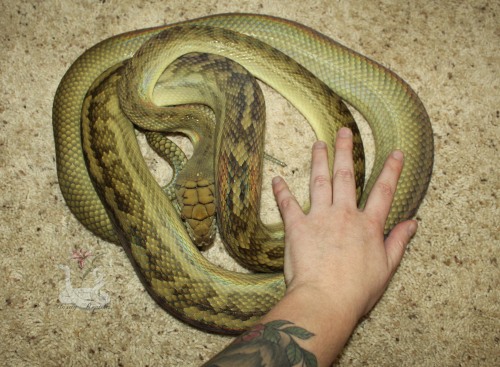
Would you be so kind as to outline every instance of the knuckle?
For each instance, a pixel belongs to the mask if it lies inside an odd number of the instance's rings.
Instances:
[[[376,183],[376,185],[379,192],[386,197],[392,197],[394,194],[395,189],[394,188],[392,185],[387,182],[383,181],[381,181]]]
[[[276,196],[277,196],[281,195],[285,188],[284,185],[278,184],[274,186],[273,187],[273,191]]]
[[[318,187],[326,186],[326,185],[330,184],[330,179],[328,176],[322,175],[317,175],[313,180],[314,185]]]
[[[354,177],[353,173],[351,169],[343,168],[345,169],[340,169],[336,170],[335,175],[335,179],[339,179],[343,181],[352,181],[353,177]]]
[[[287,185],[283,182],[285,181],[279,181],[278,183],[274,184],[273,185],[273,192],[276,196],[280,196],[287,191]]]
[[[279,205],[281,209],[287,209],[290,205],[292,200],[293,200],[291,196],[286,196],[279,201]]]
[[[372,237],[383,232],[385,221],[385,220],[380,219],[384,216],[376,215],[378,216],[368,217],[367,222],[367,226],[368,230],[367,231],[371,234],[371,238]]]

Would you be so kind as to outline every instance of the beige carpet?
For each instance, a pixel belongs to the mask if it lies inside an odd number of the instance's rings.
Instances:
[[[173,319],[146,295],[122,249],[91,236],[69,213],[57,185],[51,121],[52,99],[61,77],[79,54],[100,40],[125,31],[222,12],[247,11],[283,16],[307,24],[393,69],[419,93],[432,119],[436,146],[434,173],[427,197],[418,213],[419,231],[385,297],[355,331],[337,366],[500,366],[500,231],[498,153],[500,132],[500,3],[495,1],[318,1],[267,0],[241,1],[215,0],[133,1],[129,0],[45,1],[2,0],[0,7],[1,40],[0,73],[1,88],[0,111],[0,238],[2,254],[0,258],[0,364],[8,366],[89,366],[142,366],[162,364],[168,366],[196,366],[227,344],[230,338],[203,333]],[[296,161],[289,157],[307,156],[312,136],[297,114],[278,98],[278,105],[270,108],[273,122],[268,139],[279,141],[267,150],[290,165],[285,170],[268,164],[267,170],[293,178],[294,190],[305,192],[308,160]],[[104,309],[84,310],[59,303],[65,277],[59,265],[70,266],[73,287],[93,287],[96,278],[86,270],[99,267],[110,302]],[[70,256],[73,248],[92,251],[82,271]],[[268,189],[266,213],[277,217]],[[210,255],[214,259],[223,252],[218,246]],[[153,167],[159,168],[156,158],[150,158]],[[289,134],[285,127],[297,121]]]

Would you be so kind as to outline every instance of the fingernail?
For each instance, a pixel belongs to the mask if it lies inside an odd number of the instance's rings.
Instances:
[[[343,138],[348,138],[352,136],[352,132],[349,128],[343,127],[338,131],[338,136],[342,137]]]
[[[407,228],[407,232],[410,238],[414,236],[417,230],[417,228],[418,226],[416,221],[412,220],[408,226]]]
[[[281,183],[281,177],[277,176],[272,179],[272,184],[275,185],[279,183],[280,181]]]
[[[392,152],[392,157],[397,160],[402,161],[404,156],[402,152],[400,150],[396,150]]]
[[[313,149],[317,149],[326,148],[326,143],[322,141],[316,141],[313,145]]]

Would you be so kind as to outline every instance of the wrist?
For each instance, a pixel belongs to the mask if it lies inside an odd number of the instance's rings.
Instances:
[[[284,301],[292,303],[298,303],[305,306],[309,313],[314,315],[314,318],[323,325],[329,328],[338,328],[340,323],[346,328],[354,329],[359,320],[363,315],[363,310],[361,310],[360,305],[347,303],[348,298],[344,296],[340,293],[330,294],[319,288],[307,285],[289,288],[284,297]]]
[[[334,293],[325,291],[323,288],[308,284],[302,285],[292,285],[287,288],[284,298],[290,298],[290,300],[306,302],[309,301],[311,310],[316,309],[320,312],[320,316],[331,320],[340,319],[354,327],[357,323],[365,314],[365,306],[360,302],[355,302],[356,297],[344,293],[340,286]]]
[[[335,301],[325,295],[317,289],[313,287],[294,287],[293,289],[289,289],[283,298],[262,320],[263,324],[276,320],[286,320],[292,322],[297,326],[305,329],[315,335],[306,341],[302,341],[302,347],[316,355],[320,366],[329,365],[341,350],[349,338],[357,323],[360,317],[359,312],[351,307],[346,307],[341,298]]]

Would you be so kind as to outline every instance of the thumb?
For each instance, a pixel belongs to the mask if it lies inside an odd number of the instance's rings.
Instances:
[[[400,223],[393,228],[389,234],[385,242],[387,257],[391,272],[393,273],[399,265],[401,261],[407,246],[413,236],[416,232],[418,226],[416,220],[409,220]]]

